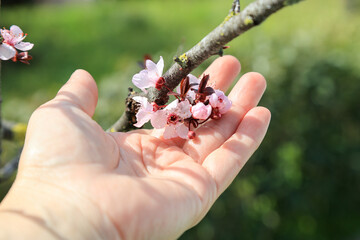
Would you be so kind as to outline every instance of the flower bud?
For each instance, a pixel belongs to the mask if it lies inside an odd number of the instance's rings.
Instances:
[[[196,133],[193,131],[189,131],[188,134],[188,138],[190,139],[194,139],[196,137]]]

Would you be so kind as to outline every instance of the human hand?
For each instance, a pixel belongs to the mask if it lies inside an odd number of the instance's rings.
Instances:
[[[107,133],[92,119],[98,98],[96,84],[91,76],[83,70],[77,70],[60,90],[55,98],[41,106],[34,112],[29,122],[24,149],[21,158],[17,178],[11,190],[0,206],[0,226],[8,226],[7,236],[18,236],[10,234],[36,234],[37,238],[84,239],[175,239],[202,219],[219,196],[229,185],[259,145],[265,135],[270,119],[270,112],[262,107],[256,107],[266,87],[265,79],[258,73],[246,73],[234,87],[229,96],[233,104],[231,109],[219,120],[211,120],[196,130],[197,136],[194,140],[171,139],[164,140],[158,130],[137,130],[126,133]],[[217,88],[225,91],[240,71],[240,65],[234,57],[224,56],[216,60],[206,71]],[[22,232],[11,233],[12,224],[23,225]]]

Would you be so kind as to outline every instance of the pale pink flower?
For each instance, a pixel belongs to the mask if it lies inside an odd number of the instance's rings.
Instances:
[[[165,108],[154,113],[152,119],[151,124],[152,122],[153,127],[158,129],[165,128],[164,134],[164,138],[167,139],[178,137],[182,138],[187,139],[188,137],[189,128],[184,124],[184,120],[191,117],[191,106],[188,100],[183,101],[179,102],[177,98]]]
[[[215,92],[214,93],[210,95],[209,100],[210,104],[215,110],[221,114],[223,114],[227,112],[231,107],[232,103],[227,97],[221,90],[215,90]]]
[[[191,107],[191,110],[193,118],[202,120],[206,120],[210,115],[212,111],[212,106],[210,105],[205,105],[204,103],[200,102],[197,103],[197,104]]]
[[[5,60],[10,59],[9,56],[10,51],[9,50],[9,46],[10,46],[19,50],[24,51],[28,51],[32,49],[34,45],[35,44],[33,44],[29,42],[23,42],[23,41],[26,36],[18,26],[14,25],[11,25],[10,30],[4,29],[0,30],[3,40],[2,46],[0,49],[0,55],[4,61]]]
[[[136,127],[141,127],[150,120],[151,120],[154,113],[154,109],[152,104],[149,103],[146,97],[136,96],[132,98],[134,100],[139,103],[140,103],[140,108],[137,113],[136,115],[137,123],[133,125]]]
[[[146,68],[133,76],[132,81],[134,85],[143,91],[147,88],[152,87],[157,87],[158,89],[157,83],[158,85],[159,81],[163,81],[162,76],[164,65],[164,61],[162,57],[160,57],[160,61],[156,64],[152,61],[148,59],[145,64]]]

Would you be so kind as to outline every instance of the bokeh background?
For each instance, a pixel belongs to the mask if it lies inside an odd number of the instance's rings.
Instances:
[[[268,80],[268,88],[260,104],[270,109],[272,113],[272,121],[264,142],[230,187],[219,199],[201,223],[184,234],[180,239],[345,239],[360,239],[360,26],[360,4],[358,0],[308,0],[286,8],[272,16],[264,23],[231,42],[225,53],[235,55],[242,63],[242,74],[251,71],[261,72]],[[52,97],[76,68],[87,69],[96,79],[99,89],[99,104],[94,118],[105,128],[109,127],[120,115],[124,108],[123,102],[133,74],[140,70],[137,62],[142,60],[144,54],[151,54],[155,61],[162,55],[168,68],[173,57],[190,48],[223,20],[228,11],[232,1],[207,0],[155,1],[89,1],[30,1],[2,0],[1,27],[8,27],[13,24],[19,25],[28,35],[27,40],[36,44],[31,53],[34,58],[29,66],[18,63],[2,62],[3,115],[8,120],[26,123],[35,108]],[[8,161],[21,144],[5,142],[3,157]],[[0,184],[0,201],[6,193],[14,177],[8,181]],[[194,74],[199,74],[210,64],[214,57],[198,68]],[[242,7],[247,5],[251,0],[241,0]]]

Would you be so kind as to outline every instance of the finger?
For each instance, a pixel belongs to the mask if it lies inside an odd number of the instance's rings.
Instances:
[[[236,76],[240,73],[241,67],[240,63],[235,57],[228,55],[218,58],[207,68],[203,74],[209,74],[210,77],[208,85],[210,86],[214,86],[215,89],[219,89],[223,91],[225,91],[230,87],[231,83],[235,80]]]
[[[203,162],[203,166],[215,180],[217,187],[218,196],[227,188],[251,156],[259,146],[265,135],[270,121],[271,115],[268,109],[261,107],[256,107],[248,112],[234,134],[218,149],[209,155]]]
[[[92,76],[88,72],[84,70],[76,70],[71,76],[67,82],[59,91],[56,96],[52,101],[65,101],[70,103],[81,109],[81,110],[85,112],[91,117],[93,116],[97,104],[98,96],[98,92],[96,83]]]
[[[211,120],[196,130],[196,138],[185,143],[183,147],[184,151],[200,163],[213,151],[222,145],[236,130],[240,122],[247,112],[258,104],[266,88],[266,82],[263,76],[258,73],[248,73],[241,77],[241,78],[229,95],[230,100],[232,101],[232,108],[218,120]]]

